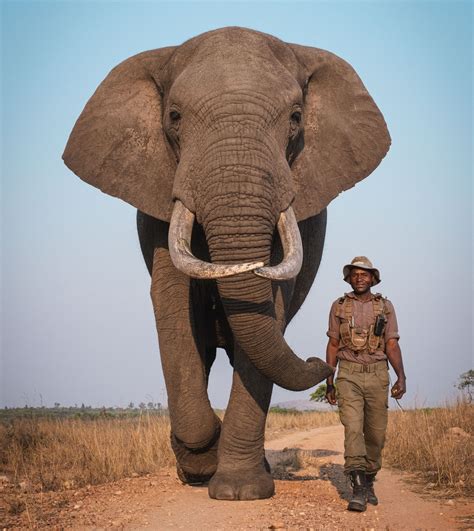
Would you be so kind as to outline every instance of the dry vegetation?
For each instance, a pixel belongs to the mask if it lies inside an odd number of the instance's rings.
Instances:
[[[85,420],[66,418],[61,419],[41,418],[19,418],[0,425],[0,462],[1,472],[18,484],[23,483],[31,488],[45,490],[59,490],[103,483],[134,475],[154,472],[173,463],[174,459],[169,443],[169,422],[166,416],[152,416],[145,413],[137,417],[116,419],[104,418]]]
[[[43,491],[69,489],[108,482],[127,477],[155,473],[174,464],[174,457],[169,446],[169,419],[165,416],[150,415],[145,412],[138,417],[81,419],[65,418],[13,418],[0,424],[0,474],[10,482],[30,491]],[[385,456],[386,462],[400,469],[423,473],[433,485],[447,487],[460,493],[474,492],[473,477],[467,472],[473,468],[474,440],[474,406],[462,402],[449,408],[416,410],[404,412],[391,412]],[[307,429],[340,423],[336,412],[270,412],[267,423],[267,438],[274,438],[281,435],[283,431]]]
[[[282,431],[312,429],[325,426],[337,425],[339,422],[339,417],[336,411],[321,412],[317,411],[300,412],[289,410],[277,410],[269,411],[266,426],[266,439],[269,440],[280,436]]]
[[[450,407],[431,409],[419,409],[402,412],[391,412],[389,416],[389,424],[387,436],[387,442],[384,452],[384,459],[392,465],[403,470],[420,473],[432,486],[447,488],[455,493],[462,493],[468,495],[474,493],[474,476],[471,472],[474,468],[474,406],[464,401]]]

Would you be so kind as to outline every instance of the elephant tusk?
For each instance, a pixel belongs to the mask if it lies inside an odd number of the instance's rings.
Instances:
[[[265,264],[262,262],[235,264],[215,264],[203,261],[195,257],[191,250],[191,237],[195,217],[193,213],[186,208],[181,201],[176,199],[170,223],[168,239],[169,250],[171,259],[176,268],[192,278],[203,279],[215,279],[227,277],[261,268]]]
[[[291,206],[286,210],[281,212],[277,226],[283,248],[284,254],[282,262],[276,266],[269,266],[255,269],[254,273],[259,276],[273,280],[288,280],[297,276],[301,269],[303,258],[303,251],[301,237],[294,212]]]

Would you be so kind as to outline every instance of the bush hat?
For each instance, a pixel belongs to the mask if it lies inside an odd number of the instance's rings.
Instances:
[[[349,283],[349,277],[351,269],[356,268],[367,270],[373,273],[374,278],[372,284],[374,286],[380,283],[381,279],[379,270],[374,267],[371,262],[367,257],[363,256],[356,256],[350,264],[346,264],[343,269],[343,276],[345,281]]]

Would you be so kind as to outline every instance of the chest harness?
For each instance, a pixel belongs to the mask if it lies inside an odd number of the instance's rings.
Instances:
[[[356,356],[364,352],[372,354],[380,350],[385,352],[385,344],[383,332],[389,311],[383,297],[380,293],[376,293],[372,299],[374,319],[373,323],[367,328],[356,327],[354,322],[353,307],[353,299],[346,294],[339,299],[336,309],[336,315],[340,320],[340,347],[344,346],[355,352]]]

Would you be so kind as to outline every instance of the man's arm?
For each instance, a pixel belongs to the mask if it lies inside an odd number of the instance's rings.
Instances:
[[[330,366],[335,368],[337,364],[337,355],[339,344],[339,340],[332,337],[330,337],[327,345],[326,354],[326,361]],[[337,403],[335,391],[334,386],[334,376],[332,375],[327,378],[327,387],[326,398],[331,405],[335,405]]]
[[[406,378],[403,365],[402,355],[398,340],[397,338],[392,338],[387,341],[385,350],[389,361],[397,376],[397,380],[391,390],[391,396],[394,398],[399,399],[406,393]]]

